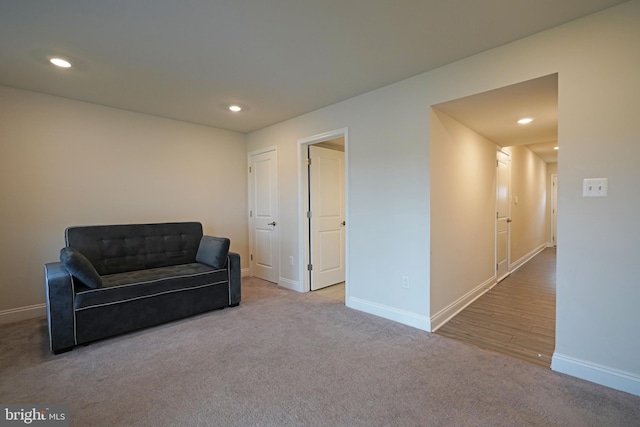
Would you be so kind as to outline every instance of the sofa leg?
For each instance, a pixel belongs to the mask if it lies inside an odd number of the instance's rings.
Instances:
[[[73,347],[62,348],[62,349],[53,350],[53,354],[56,355],[71,351],[75,347],[71,346]]]

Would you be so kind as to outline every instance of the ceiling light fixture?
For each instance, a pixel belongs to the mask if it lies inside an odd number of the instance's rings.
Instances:
[[[70,62],[64,59],[55,57],[57,58],[53,58],[49,59],[49,62],[52,63],[52,64],[62,68],[69,68],[73,65]]]
[[[531,118],[527,117],[528,118],[523,118],[518,120],[517,123],[520,124],[527,124],[531,123],[534,119],[535,118]]]
[[[555,150],[559,150],[559,146],[554,146],[553,150],[554,149]]]
[[[238,105],[231,105],[227,108],[231,111],[234,112],[238,112],[242,111],[242,107]]]

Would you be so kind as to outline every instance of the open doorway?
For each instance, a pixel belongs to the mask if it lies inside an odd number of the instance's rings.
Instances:
[[[299,175],[301,239],[301,276],[303,280],[303,291],[315,291],[330,298],[339,300],[346,303],[348,294],[347,275],[347,160],[347,129],[342,129],[299,140],[299,151],[300,171]]]
[[[440,331],[468,307],[477,311],[473,304],[491,293],[500,279],[520,268],[550,245],[549,186],[551,163],[534,151],[538,144],[557,145],[557,73],[510,86],[432,106],[431,127],[431,294],[432,330]],[[507,152],[511,160],[510,194],[506,198],[504,221],[510,227],[503,245],[499,245],[499,218],[497,183],[500,163],[496,159],[496,149]],[[485,330],[489,340],[508,335],[510,341],[520,333],[508,334],[503,325],[493,324],[489,314],[481,327],[475,318],[472,332],[466,331],[460,335],[479,337]],[[549,328],[535,328],[546,335],[541,340],[554,342],[554,322],[550,321]],[[515,313],[519,310],[516,301],[505,297],[496,299],[509,305],[509,313]],[[518,120],[527,117],[532,118],[527,125],[517,124]],[[539,314],[521,312],[520,317],[527,319]],[[555,318],[555,295],[549,298]],[[501,269],[499,253],[507,255]],[[522,325],[514,319],[512,326]]]

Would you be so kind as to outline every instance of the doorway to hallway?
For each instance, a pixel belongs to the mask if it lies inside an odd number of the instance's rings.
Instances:
[[[556,291],[556,248],[547,248],[541,252],[463,310],[443,326],[437,330],[437,334],[549,368],[555,345]]]

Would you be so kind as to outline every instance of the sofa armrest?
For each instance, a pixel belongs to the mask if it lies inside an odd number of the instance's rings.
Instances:
[[[45,264],[45,282],[46,304],[49,333],[50,345],[51,350],[56,354],[69,350],[75,345],[75,336],[74,313],[73,303],[74,299],[74,291],[72,277],[60,262],[54,262]]]
[[[228,263],[227,267],[229,270],[229,306],[238,306],[241,300],[241,268],[240,266],[241,262],[240,255],[233,252],[228,252]]]

